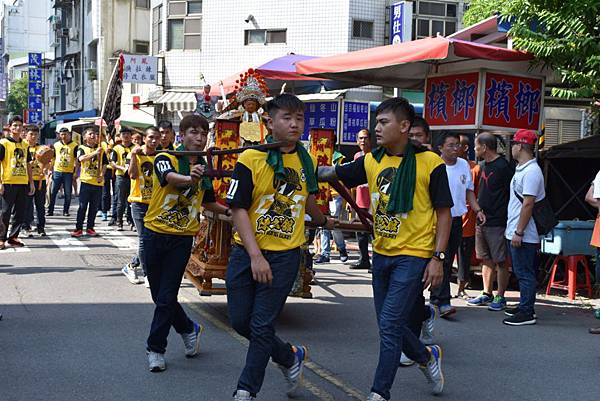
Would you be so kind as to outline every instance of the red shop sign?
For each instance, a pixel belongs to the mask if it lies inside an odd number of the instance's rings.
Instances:
[[[428,77],[426,82],[424,112],[424,117],[432,128],[475,128],[477,121],[477,111],[479,92],[479,71],[472,72],[439,76]]]
[[[492,72],[485,72],[485,80],[481,124],[482,128],[506,128],[517,129],[522,128],[526,129],[539,130],[541,117],[543,108],[544,86],[543,80],[539,78],[528,77]]]

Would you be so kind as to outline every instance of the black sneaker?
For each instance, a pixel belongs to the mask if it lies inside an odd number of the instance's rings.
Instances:
[[[503,320],[503,323],[512,326],[516,326],[531,325],[536,324],[536,318],[533,314],[529,314],[520,311],[514,315]]]
[[[116,223],[116,219],[112,218],[111,219],[108,223],[108,226],[114,226]]]
[[[370,269],[371,267],[370,263],[365,263],[358,261],[360,262],[350,264],[349,268],[354,270],[363,269]]]
[[[504,311],[505,315],[511,317],[517,314],[520,310],[518,305],[514,306],[516,307],[506,308]],[[536,318],[538,318],[537,317],[535,313],[533,313],[533,317]]]
[[[344,263],[348,261],[348,255],[346,250],[340,250],[339,253],[339,258],[342,263]]]
[[[319,264],[330,263],[330,258],[322,255],[320,257],[315,260],[314,261],[315,264]]]
[[[46,216],[53,216],[53,212],[49,211],[46,213]]]
[[[63,212],[63,216],[68,217],[71,215],[67,212]]]
[[[43,229],[38,229],[37,231],[40,236],[42,237],[46,237],[47,235],[44,229],[42,228]]]
[[[117,226],[117,231],[121,231],[125,230],[123,228],[123,223],[119,223]]]

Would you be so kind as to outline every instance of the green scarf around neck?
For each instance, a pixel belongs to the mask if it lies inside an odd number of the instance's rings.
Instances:
[[[409,141],[406,145],[402,159],[391,186],[389,199],[387,207],[387,211],[394,214],[410,212],[413,208],[413,199],[415,191],[416,181],[416,165],[415,146]],[[379,163],[383,157],[386,151],[384,147],[379,147],[372,151],[373,158]]]
[[[309,193],[314,193],[318,191],[317,179],[315,173],[315,169],[309,153],[300,142],[298,142],[295,149],[301,162],[306,178],[307,189]],[[269,149],[267,153],[267,164],[271,166],[274,170],[276,178],[283,180],[286,179],[281,150],[277,148],[278,149]],[[273,138],[270,134],[267,138],[267,143],[275,143]]]
[[[182,175],[190,175],[190,162],[188,156],[178,156],[179,168],[178,173]],[[203,190],[208,190],[213,188],[212,185],[211,178],[207,176],[203,176],[200,181],[200,188]],[[207,164],[203,157],[198,156],[197,160],[199,164],[206,166]],[[181,143],[176,149],[176,151],[185,151],[185,147]]]

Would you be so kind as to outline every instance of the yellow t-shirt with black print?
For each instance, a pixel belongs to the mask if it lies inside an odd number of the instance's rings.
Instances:
[[[28,147],[29,155],[29,159],[31,160],[32,172],[32,179],[35,181],[39,181],[45,179],[43,171],[43,167],[36,158],[36,154],[41,145],[37,145]]]
[[[200,219],[202,208],[202,203],[210,203],[215,201],[214,192],[210,190],[202,190],[198,183],[188,188],[181,189],[169,184],[166,179],[167,175],[172,172],[179,173],[179,162],[178,157],[164,153],[159,153],[154,160],[153,188],[148,210],[144,219],[144,224],[146,228],[158,233],[174,235],[193,236],[198,232],[200,225]]]
[[[286,178],[282,180],[275,178],[274,169],[266,163],[267,152],[253,149],[244,151],[239,157],[234,169],[227,196],[227,202],[231,207],[247,209],[250,221],[255,233],[257,243],[260,249],[274,251],[290,250],[301,246],[305,241],[304,226],[305,208],[308,192],[305,173],[298,155],[296,151],[282,154],[283,161]],[[243,244],[237,232],[233,237],[237,244]],[[311,155],[314,167],[317,160]]]
[[[55,172],[66,173],[73,173],[75,168],[75,162],[77,151],[78,146],[76,142],[72,141],[64,145],[61,141],[56,141],[53,146],[55,152],[53,169]]]
[[[127,163],[126,164],[127,158],[133,147],[133,145],[126,147],[122,144],[118,144],[113,148],[112,152],[111,159],[117,166],[126,167]],[[123,171],[119,169],[115,169],[116,171],[116,176],[128,176],[127,171]]]
[[[376,161],[371,152],[353,161],[336,167],[337,175],[347,187],[354,187],[368,183],[371,200],[371,210],[374,220],[374,233],[373,248],[375,252],[388,256],[413,256],[425,258],[431,258],[435,248],[435,240],[436,208],[452,207],[453,204],[444,162],[438,155],[420,148],[416,152],[416,178],[415,191],[413,199],[413,209],[407,213],[399,214],[394,214],[387,212],[390,191],[397,170],[402,160],[401,156],[384,155],[380,162]]]
[[[28,146],[27,142],[23,141],[17,142],[10,138],[4,138],[0,140],[0,163],[2,175],[2,184],[28,184],[29,180],[27,165],[29,160]]]
[[[138,175],[135,177],[131,177],[131,187],[130,194],[128,198],[128,202],[133,202],[149,204],[152,196],[153,186],[153,182],[154,162],[156,155],[145,155],[146,150],[144,145],[141,154],[135,155],[129,152],[128,159],[131,160],[134,156],[137,160],[138,170]]]
[[[101,160],[98,155],[97,155],[90,159],[81,162],[80,181],[89,185],[102,186],[104,185],[104,175],[101,170],[108,162],[105,152],[100,152]],[[91,147],[84,145],[79,145],[78,157],[90,154],[96,151],[98,147]]]

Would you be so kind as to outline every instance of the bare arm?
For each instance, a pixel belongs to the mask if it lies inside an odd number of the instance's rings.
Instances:
[[[97,150],[96,148],[96,151],[92,152],[91,153],[82,155],[77,158],[78,161],[81,162],[85,161],[90,160],[96,156],[99,155],[102,149],[99,146]]]
[[[516,228],[515,233],[512,233],[511,245],[515,247],[520,247],[523,239],[523,235],[517,235],[516,233],[523,234],[526,227],[532,215],[535,202],[535,196],[525,195],[523,198],[522,206]]]
[[[436,228],[436,235],[435,248],[436,252],[445,252],[447,248],[448,240],[450,234],[451,224],[451,217],[450,208],[447,207],[443,208],[436,208],[437,221]],[[434,288],[439,286],[443,279],[443,263],[435,257],[431,259],[426,268],[423,279],[424,284],[424,288]]]
[[[233,208],[232,211],[233,222],[245,248],[251,259],[251,267],[253,278],[257,282],[265,284],[270,284],[272,281],[272,272],[269,264],[262,254],[262,253],[256,241],[255,234],[249,219],[247,210],[242,208]]]
[[[323,214],[321,210],[317,204],[314,196],[312,194],[308,196],[306,203],[306,212],[317,225],[323,226],[328,229],[333,229],[333,219],[329,218]]]
[[[204,166],[197,163],[192,169],[189,176],[180,174],[173,172],[168,173],[165,178],[168,184],[172,185],[178,188],[188,188],[193,185],[199,182],[202,177],[204,170]]]
[[[227,214],[227,212],[228,208],[216,202],[211,202],[207,203],[202,204],[205,209],[215,213],[228,215]]]
[[[477,217],[481,223],[481,224],[485,224],[486,221],[486,217],[477,201],[474,191],[470,190],[467,190],[467,194],[466,195],[467,201],[472,210],[475,212]]]
[[[128,173],[131,179],[138,177],[139,171],[138,165],[137,154],[138,153],[133,153],[131,159],[129,166]]]
[[[585,197],[585,201],[592,206],[600,210],[600,200],[593,197],[594,188],[594,184],[592,184],[588,190]]]

